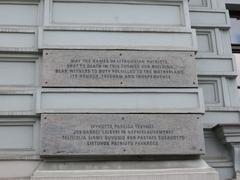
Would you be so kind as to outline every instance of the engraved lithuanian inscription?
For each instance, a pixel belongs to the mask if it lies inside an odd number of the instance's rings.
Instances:
[[[62,156],[71,155],[169,155],[202,154],[204,151],[203,133],[201,125],[200,115],[194,114],[112,114],[43,114],[41,122],[41,155],[64,155]]]
[[[43,54],[43,60],[41,78],[42,82],[42,86],[48,87],[64,87],[68,86],[73,87],[193,87],[197,86],[195,61],[193,52],[170,52],[148,51],[111,51],[89,50],[45,50]]]

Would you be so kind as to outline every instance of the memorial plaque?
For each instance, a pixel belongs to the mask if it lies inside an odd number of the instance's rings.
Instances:
[[[41,78],[41,83],[43,87],[196,87],[197,85],[196,64],[193,52],[177,52],[143,51],[130,51],[84,50],[44,50],[43,54],[43,58]]]
[[[204,146],[203,131],[201,123],[200,115],[196,114],[42,114],[41,121],[41,156],[64,156],[107,155],[196,155],[204,153]]]

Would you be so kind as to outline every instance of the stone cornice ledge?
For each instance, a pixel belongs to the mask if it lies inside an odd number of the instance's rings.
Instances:
[[[238,124],[218,124],[217,126],[213,127],[213,131],[215,132],[217,136],[224,144],[228,144],[231,146],[233,155],[234,167],[235,172],[236,176],[236,180],[240,180],[240,123],[236,123]]]
[[[239,143],[240,146],[240,123],[235,123],[237,124],[218,124],[217,126],[213,127],[214,132],[216,133],[218,138],[224,143]]]

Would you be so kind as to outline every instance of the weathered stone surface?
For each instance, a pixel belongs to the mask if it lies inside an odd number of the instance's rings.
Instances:
[[[41,76],[42,86],[47,87],[127,87],[197,87],[196,69],[194,54],[190,52],[171,52],[149,51],[117,51],[83,50],[44,50]]]
[[[65,156],[72,155],[127,155],[192,155],[204,153],[204,147],[203,132],[200,117],[198,114],[43,114],[41,118],[41,155],[53,155],[57,156],[61,155]]]
[[[218,174],[216,170],[207,165],[207,163],[202,160],[185,160],[181,161],[129,161],[125,162],[121,161],[113,162],[53,162],[45,162],[40,165],[33,174],[30,180],[51,180],[55,179],[68,180],[120,180],[219,180]]]

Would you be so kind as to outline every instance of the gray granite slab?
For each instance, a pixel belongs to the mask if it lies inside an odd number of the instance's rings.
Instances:
[[[190,52],[144,51],[118,51],[96,50],[43,50],[43,58],[41,74],[41,85],[44,87],[197,87],[196,63],[194,53]]]
[[[196,155],[204,153],[204,146],[203,131],[201,123],[201,115],[197,114],[42,114],[41,119],[41,155],[50,156],[66,156],[99,155]]]

